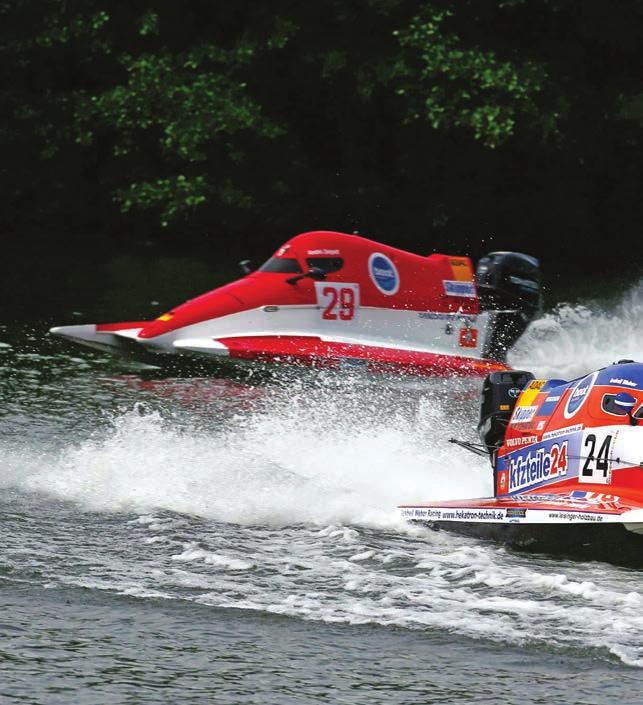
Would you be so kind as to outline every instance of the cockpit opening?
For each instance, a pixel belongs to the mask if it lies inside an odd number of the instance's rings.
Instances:
[[[620,416],[628,416],[633,425],[637,425],[638,421],[643,417],[643,406],[633,395],[626,392],[606,394],[602,397],[601,407],[604,412],[611,415]],[[639,409],[634,411],[637,404]]]
[[[620,392],[615,394],[604,394],[602,401],[602,410],[609,414],[622,416],[630,414],[633,410],[637,400],[631,395],[626,392]]]
[[[315,268],[322,270],[326,274],[334,273],[342,269],[344,262],[343,258],[337,257],[315,257],[311,258],[307,258],[306,261],[310,269]]]

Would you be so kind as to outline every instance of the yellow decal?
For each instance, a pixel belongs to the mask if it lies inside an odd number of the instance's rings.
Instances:
[[[169,313],[167,313],[158,317],[156,320],[165,322],[170,320],[173,318],[173,314]]]
[[[525,390],[522,393],[518,401],[518,406],[532,406],[537,396],[546,383],[546,380],[532,380]]]
[[[451,266],[453,279],[457,281],[474,281],[474,276],[473,269],[470,260],[465,257],[450,257],[449,260]]]

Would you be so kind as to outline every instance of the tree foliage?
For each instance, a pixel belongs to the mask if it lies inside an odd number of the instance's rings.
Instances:
[[[0,97],[2,101],[0,177],[6,202],[5,219],[15,222],[56,218],[71,224],[121,226],[129,221],[152,231],[161,224],[171,233],[217,226],[241,232],[258,224],[271,231],[320,226],[390,231],[396,241],[412,240],[420,229],[445,244],[484,229],[511,235],[531,221],[525,239],[559,219],[557,228],[580,232],[609,221],[624,230],[641,209],[635,187],[641,150],[640,79],[636,70],[643,18],[639,3],[513,0],[364,0],[311,3],[247,0],[145,0],[141,3],[106,3],[102,0],[3,0],[0,4]]]
[[[400,74],[407,79],[398,90],[399,95],[408,97],[411,118],[427,120],[433,129],[464,128],[470,130],[475,138],[489,147],[496,147],[513,135],[516,122],[523,117],[546,123],[555,124],[555,115],[539,104],[539,96],[548,78],[544,64],[528,60],[520,62],[499,58],[495,50],[476,46],[466,46],[457,34],[446,29],[447,22],[455,15],[455,10],[425,6],[423,15],[415,16],[404,30],[395,32],[406,51]]]

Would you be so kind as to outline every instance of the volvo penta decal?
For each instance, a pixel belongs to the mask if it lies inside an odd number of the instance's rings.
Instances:
[[[572,418],[582,407],[589,395],[589,393],[598,375],[598,371],[589,375],[582,379],[576,384],[568,398],[564,411],[564,415],[566,419]]]
[[[400,279],[397,269],[392,261],[386,255],[379,253],[372,253],[369,258],[368,263],[369,272],[371,279],[378,290],[385,295],[393,295],[398,292],[400,284]]]

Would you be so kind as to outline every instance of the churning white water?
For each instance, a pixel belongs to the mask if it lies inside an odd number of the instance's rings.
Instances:
[[[602,564],[584,564],[512,553],[502,546],[402,525],[394,509],[398,503],[452,497],[480,496],[491,492],[490,464],[447,443],[451,436],[473,440],[479,382],[433,382],[324,376],[291,376],[260,386],[245,384],[224,388],[219,381],[160,380],[147,385],[79,367],[64,379],[47,381],[51,398],[66,385],[86,385],[87,399],[63,396],[61,415],[90,414],[90,430],[77,435],[48,415],[39,418],[37,440],[12,432],[10,442],[0,439],[0,485],[9,503],[4,510],[17,521],[7,530],[5,571],[48,586],[77,586],[120,594],[260,611],[327,623],[390,625],[413,630],[429,630],[501,644],[546,645],[548,649],[589,651],[593,658],[614,659],[643,668],[643,587],[641,573]],[[511,364],[544,375],[572,378],[622,357],[643,358],[643,287],[641,282],[610,310],[593,304],[560,307],[533,324],[511,355]],[[109,413],[89,412],[88,398],[119,398]],[[16,409],[6,423],[25,422]],[[21,414],[39,416],[32,407]]]
[[[643,360],[643,280],[639,280],[620,300],[607,305],[598,301],[589,301],[573,305],[564,303],[532,323],[508,356],[509,363],[515,368],[532,370],[537,376],[571,379],[621,359]]]

